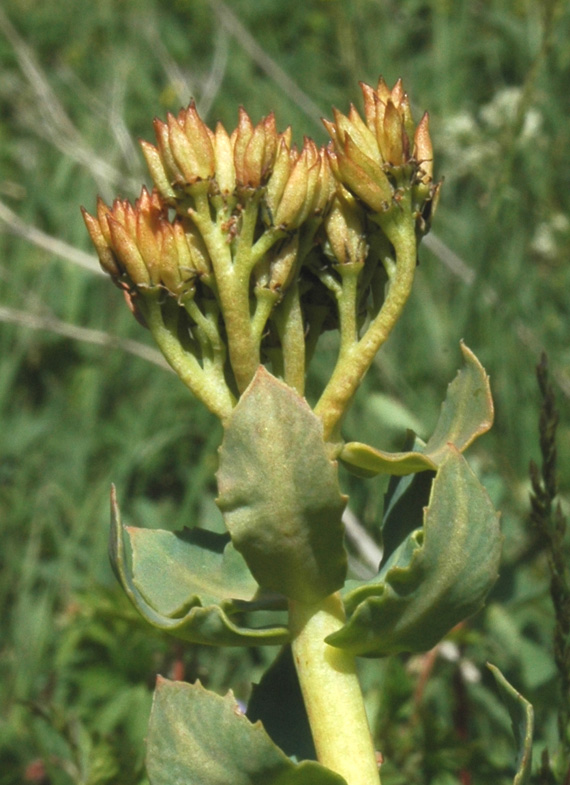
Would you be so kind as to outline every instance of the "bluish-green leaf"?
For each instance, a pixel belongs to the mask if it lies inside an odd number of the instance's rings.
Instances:
[[[516,764],[516,774],[512,785],[527,785],[530,781],[532,762],[532,748],[534,717],[532,705],[508,682],[497,667],[488,662],[487,666],[491,671],[499,688],[502,699],[510,715],[516,744],[518,748],[518,752]]]
[[[147,770],[151,785],[283,785],[347,785],[343,778],[313,761],[293,762],[273,743],[260,722],[253,724],[242,714],[231,693],[221,697],[204,689],[199,683],[192,685],[180,682],[173,682],[158,678],[150,721],[147,748]]]
[[[488,376],[475,355],[462,342],[461,347],[464,365],[450,385],[434,432],[423,449],[396,453],[386,452],[358,442],[347,443],[340,452],[339,459],[352,471],[362,476],[371,477],[381,473],[400,476],[421,471],[437,469],[447,454],[450,443],[461,453],[478,437],[490,429],[493,421],[493,405]]]
[[[144,618],[155,627],[191,642],[216,645],[273,645],[285,642],[289,637],[288,629],[281,624],[251,627],[241,623],[241,615],[246,610],[254,620],[256,611],[280,607],[275,598],[259,595],[258,588],[242,558],[227,540],[226,536],[200,530],[188,530],[178,533],[157,530],[129,528],[128,533],[132,547],[133,571],[129,567],[119,510],[113,488],[111,501],[112,519],[109,548],[112,566],[124,590]]]
[[[429,504],[424,514],[423,527],[410,534],[392,554],[376,577],[365,583],[350,582],[345,589],[344,599],[348,620],[345,626],[327,639],[330,644],[348,649],[358,655],[379,656],[406,651],[412,652],[429,650],[455,625],[478,610],[496,579],[500,555],[501,542],[499,519],[486,492],[458,450],[450,449],[433,482]]]
[[[347,499],[340,494],[336,465],[329,459],[322,433],[322,424],[305,401],[295,391],[260,367],[256,375],[234,410],[225,429],[218,474],[219,497],[218,502],[235,547],[243,556],[260,586],[306,603],[315,603],[340,588],[344,582],[347,564],[343,543],[344,529],[341,516]]]

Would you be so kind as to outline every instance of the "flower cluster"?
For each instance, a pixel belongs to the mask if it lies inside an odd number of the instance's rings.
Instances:
[[[348,116],[335,111],[335,123],[323,120],[332,140],[332,148],[328,151],[330,163],[336,178],[361,200],[373,212],[380,214],[390,210],[397,201],[398,189],[412,187],[416,210],[420,216],[437,195],[437,187],[432,186],[433,174],[433,149],[429,133],[429,120],[426,112],[416,128],[412,118],[409,99],[403,88],[401,80],[390,90],[381,76],[376,90],[362,82],[366,123],[352,104]]]
[[[305,341],[309,354],[322,331],[336,326],[345,331],[344,343],[358,341],[363,324],[377,317],[399,265],[395,225],[413,226],[416,238],[427,231],[439,189],[433,181],[433,156],[426,114],[415,127],[408,98],[399,80],[391,91],[381,78],[376,89],[363,84],[365,119],[351,106],[348,116],[334,111],[334,122],[323,120],[332,142],[320,148],[307,137],[299,150],[292,142],[291,128],[279,133],[272,113],[255,125],[241,108],[237,126],[230,135],[219,122],[213,131],[201,119],[194,103],[163,121],[155,119],[156,146],[143,140],[142,149],[155,185],[151,193],[145,187],[134,205],[118,199],[109,208],[99,199],[95,217],[83,210],[83,216],[103,267],[117,284],[127,290],[141,322],[172,325],[172,303],[177,305],[185,321],[167,329],[191,333],[193,350],[204,370],[215,345],[225,345],[229,352],[216,352],[216,362],[225,362],[224,377],[239,393],[257,365],[270,357],[278,371],[306,362],[292,342]],[[156,308],[169,309],[168,319],[157,316]]]

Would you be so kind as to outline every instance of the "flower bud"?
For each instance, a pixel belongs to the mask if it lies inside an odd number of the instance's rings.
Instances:
[[[110,237],[105,217],[103,220],[107,236],[103,233],[102,226],[99,219],[92,216],[81,206],[82,215],[91,239],[95,247],[102,269],[115,279],[122,275],[114,254],[110,246]],[[100,199],[97,201],[103,204]]]
[[[313,151],[308,147],[309,140],[305,139],[304,147],[293,166],[286,184],[280,201],[274,216],[275,225],[292,228],[296,228],[300,222],[302,209],[307,198],[309,170],[313,163]]]
[[[333,179],[328,160],[324,149],[319,149],[312,139],[305,137],[303,148],[299,154],[295,149],[289,151],[283,140],[280,146],[272,173],[267,186],[266,200],[271,212],[273,225],[291,230],[299,228],[309,217],[322,213],[334,189]]]
[[[111,235],[112,245],[115,252],[131,281],[137,286],[150,286],[151,280],[148,271],[134,238],[125,225],[121,223],[109,214],[107,221]]]
[[[194,150],[198,166],[198,176],[202,179],[206,179],[214,175],[215,167],[215,157],[213,145],[214,134],[205,124],[200,117],[197,111],[194,101],[192,101],[186,110],[182,110],[179,116],[179,121],[184,130],[186,135]]]
[[[227,196],[234,193],[236,186],[236,173],[234,159],[233,142],[222,124],[218,121],[215,131],[213,144],[215,156],[215,179],[219,190],[222,195]]]
[[[295,264],[297,259],[299,243],[299,233],[294,233],[290,238],[283,241],[273,248],[256,269],[256,286],[269,289],[283,295],[290,285],[295,272]]]
[[[433,147],[429,132],[429,117],[426,111],[418,125],[414,135],[413,157],[417,162],[419,166],[419,178],[422,183],[427,185],[432,181],[433,173]]]
[[[192,185],[213,175],[213,163],[210,158],[194,139],[190,139],[180,121],[170,113],[167,119],[168,123],[169,143],[170,149],[176,163],[183,175],[186,185]]]
[[[414,188],[414,209],[420,214],[424,214],[424,205],[417,203],[432,200],[433,153],[429,136],[428,121],[425,115],[416,129],[412,118],[409,99],[399,79],[390,91],[381,76],[377,88],[361,83],[366,121],[361,118],[353,105],[346,116],[334,110],[334,122],[323,120],[333,142],[328,149],[329,162],[334,176],[373,211],[381,214],[391,209],[394,198],[403,189]]]
[[[273,113],[264,118],[254,127],[250,118],[243,108],[240,108],[238,126],[235,132],[234,157],[236,176],[238,186],[249,188],[257,188],[265,183],[271,174],[281,139],[290,139],[290,133],[286,132],[278,135],[276,129],[275,117]]]
[[[176,184],[180,185],[184,185],[184,178],[182,173],[176,162],[170,146],[169,129],[167,124],[156,118],[153,123],[157,142],[157,147],[161,161],[169,182],[172,185]]]
[[[158,237],[160,242],[159,253],[159,260],[160,282],[172,295],[179,297],[183,297],[193,293],[192,280],[191,276],[188,277],[189,281],[184,281],[181,269],[181,261],[175,235],[174,226],[167,221],[162,221],[160,228],[160,233]]]
[[[313,195],[312,210],[315,215],[322,215],[333,196],[336,186],[336,182],[332,172],[327,151],[323,146],[319,150],[319,174],[314,188]]]
[[[392,197],[392,193],[389,184],[384,182],[385,177],[378,181],[371,177],[346,154],[340,156],[327,147],[327,153],[331,168],[337,180],[349,189],[374,211],[380,213],[387,209]]]
[[[190,221],[183,224],[184,237],[190,256],[189,270],[203,279],[206,284],[213,284],[213,267],[206,247],[201,235],[196,227]],[[182,238],[180,234],[180,242],[182,242]]]
[[[177,195],[172,187],[158,148],[144,140],[140,140],[140,144],[149,170],[154,183],[162,197],[168,200],[174,199]]]
[[[286,187],[293,168],[299,156],[296,148],[290,149],[285,138],[281,138],[277,150],[272,172],[267,184],[265,199],[273,218],[274,218]]]
[[[364,214],[354,198],[346,189],[340,187],[335,195],[331,208],[324,220],[324,225],[327,241],[325,252],[330,252],[338,264],[364,263],[368,250],[364,228]]]

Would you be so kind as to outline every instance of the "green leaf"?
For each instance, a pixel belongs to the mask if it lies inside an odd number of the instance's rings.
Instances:
[[[202,529],[185,529],[180,532],[126,527],[132,550],[134,583],[158,612],[171,617],[179,617],[195,604],[217,604],[231,608],[235,600],[251,601],[259,588],[241,556],[232,546],[229,536]]]
[[[343,586],[348,562],[343,545],[344,530],[342,516],[346,501],[339,489],[337,467],[329,458],[322,434],[322,424],[305,401],[295,391],[260,367],[253,380],[234,410],[225,429],[218,474],[219,497],[217,501],[236,549],[243,555],[253,575],[262,587],[306,603],[316,603]]]
[[[390,474],[394,476],[403,476],[428,470],[434,470],[438,467],[429,456],[419,452],[389,452],[380,450],[366,444],[358,442],[351,442],[344,445],[339,455],[339,459],[352,473],[365,478],[370,478],[382,474]]]
[[[461,453],[478,437],[490,429],[493,421],[493,405],[488,377],[484,369],[470,349],[461,343],[464,365],[448,388],[434,432],[423,449],[396,453],[386,452],[358,442],[347,443],[342,448],[339,458],[351,471],[361,476],[370,477],[383,473],[399,476],[427,470],[435,470],[445,458],[452,443]]]
[[[231,693],[221,697],[204,689],[201,685],[169,681],[158,678],[150,721],[147,748],[147,770],[151,785],[190,785],[195,782],[201,785],[268,785],[347,785],[343,778],[313,761],[294,763],[270,739],[260,722],[253,724],[242,714]]]
[[[290,757],[294,756],[297,760],[306,759],[317,759],[310,726],[290,646],[286,645],[271,665],[265,672],[259,684],[254,684],[246,715],[252,722],[260,720],[274,742]]]
[[[510,715],[515,739],[518,749],[518,754],[516,763],[517,771],[512,785],[527,785],[530,781],[532,762],[532,748],[534,717],[532,705],[508,682],[498,668],[487,662],[487,667],[491,670],[500,692],[503,701]]]
[[[451,447],[433,482],[429,504],[424,513],[423,527],[410,534],[382,566],[378,576],[365,583],[350,582],[343,597],[349,621],[342,629],[327,638],[327,643],[347,649],[358,655],[383,656],[391,653],[424,651],[430,649],[455,625],[481,607],[488,592],[496,580],[501,548],[499,517],[485,491],[461,454]]]
[[[281,625],[262,627],[243,626],[232,617],[245,612],[272,609],[276,604],[275,598],[258,596],[258,588],[242,558],[223,535],[196,529],[175,533],[158,530],[128,528],[128,533],[132,548],[133,572],[129,567],[118,505],[113,487],[111,497],[111,513],[112,521],[109,546],[110,560],[118,580],[136,608],[149,623],[158,628],[190,642],[217,645],[272,645],[284,643],[289,637],[288,628]]]

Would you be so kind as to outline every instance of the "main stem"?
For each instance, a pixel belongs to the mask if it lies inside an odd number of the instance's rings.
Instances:
[[[321,764],[344,777],[348,785],[381,785],[376,757],[355,665],[355,657],[349,653],[325,643],[325,638],[344,625],[344,609],[338,594],[333,594],[317,605],[311,605],[290,601],[289,614],[293,656],[311,728],[318,759]]]

